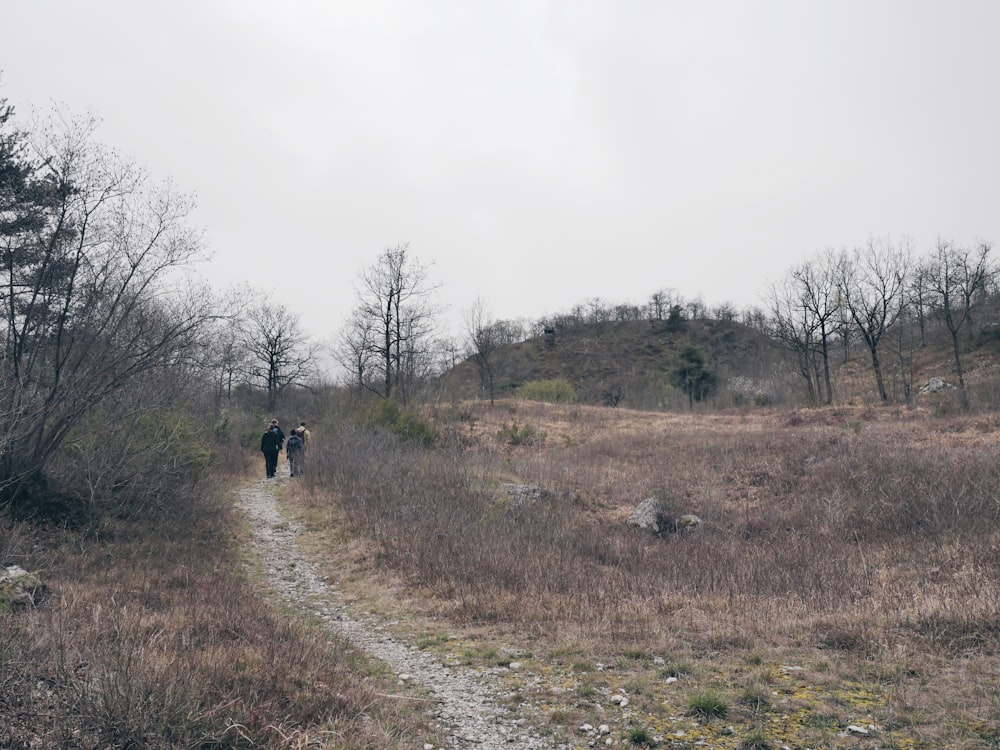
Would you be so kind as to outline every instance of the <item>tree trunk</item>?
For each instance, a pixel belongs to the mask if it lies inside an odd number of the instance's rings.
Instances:
[[[888,402],[889,398],[885,386],[880,360],[878,354],[877,345],[870,344],[870,350],[873,367],[876,377],[878,389],[880,397],[883,402]]]
[[[957,377],[958,378],[959,398],[960,404],[963,409],[967,409],[969,405],[968,395],[966,389],[960,353],[960,331],[956,328],[952,328],[951,335],[953,346],[953,352]]]

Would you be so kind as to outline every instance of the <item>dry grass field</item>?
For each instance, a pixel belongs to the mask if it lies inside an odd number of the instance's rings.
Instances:
[[[306,521],[309,552],[348,599],[385,616],[387,628],[448,664],[492,671],[511,709],[567,747],[752,748],[999,748],[1000,740],[1000,415],[919,408],[850,407],[677,414],[519,401],[447,403],[421,412],[438,436],[432,448],[332,415],[316,427],[306,475],[283,488],[282,500]],[[260,473],[256,455],[236,453],[230,466],[196,498],[176,498],[133,517],[109,514],[79,528],[33,526],[4,519],[0,533],[2,559],[41,572],[49,588],[40,608],[0,612],[0,748],[410,748],[434,734],[420,701],[396,701],[393,675],[267,597],[247,551],[249,539],[227,493]],[[627,525],[632,509],[654,496],[674,515],[697,514],[704,523],[694,531],[656,535]],[[501,489],[505,482],[539,487],[538,500],[522,503]],[[607,734],[580,730],[605,724]]]
[[[437,448],[419,448],[343,425],[311,458],[309,479],[287,497],[309,521],[316,555],[326,558],[330,575],[373,608],[380,608],[447,662],[521,667],[507,675],[525,714],[541,714],[556,737],[587,746],[580,725],[609,723],[614,741],[637,747],[802,748],[1000,748],[1000,417],[990,414],[940,417],[918,407],[887,410],[846,408],[684,415],[511,401],[446,405],[426,414],[438,431]],[[676,515],[694,513],[704,521],[695,531],[657,536],[625,523],[633,508],[646,497],[659,497]],[[545,491],[537,502],[515,503],[499,489],[502,483],[533,484]]]
[[[426,721],[406,704],[379,696],[395,683],[364,657],[313,625],[278,609],[256,577],[246,532],[224,488],[203,487],[202,497],[146,511],[137,518],[105,518],[100,525],[82,529],[46,528],[0,520],[0,559],[39,571],[47,588],[39,606],[26,609],[0,608],[0,748],[18,750],[61,748],[67,750],[191,748],[283,748],[349,747],[370,750],[413,747],[417,736],[427,737]],[[224,477],[235,486],[248,481],[245,473]]]

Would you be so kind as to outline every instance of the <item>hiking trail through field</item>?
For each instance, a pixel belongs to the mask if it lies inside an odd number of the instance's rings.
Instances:
[[[525,718],[513,715],[501,705],[505,689],[491,682],[488,671],[444,665],[433,656],[387,633],[385,625],[373,615],[345,602],[341,592],[327,583],[301,549],[298,541],[304,527],[285,518],[272,489],[289,481],[287,468],[274,479],[260,479],[239,492],[240,503],[252,526],[255,544],[264,566],[269,584],[279,596],[299,611],[317,618],[325,629],[387,664],[394,672],[428,691],[438,703],[434,716],[448,737],[444,748],[495,750],[513,748],[529,750],[562,748],[526,725]]]

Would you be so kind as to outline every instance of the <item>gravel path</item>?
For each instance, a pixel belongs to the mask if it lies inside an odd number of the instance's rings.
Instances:
[[[257,548],[265,565],[269,583],[279,595],[301,610],[319,618],[327,629],[384,662],[397,674],[423,687],[438,700],[436,717],[448,736],[446,748],[519,749],[531,750],[556,747],[551,741],[535,732],[520,718],[512,715],[500,705],[500,687],[490,684],[488,672],[449,667],[413,646],[389,635],[375,618],[346,604],[340,592],[326,584],[299,548],[298,539],[303,527],[284,519],[272,488],[287,481],[287,469],[282,467],[286,473],[273,480],[260,480],[240,492],[241,505],[252,525]]]

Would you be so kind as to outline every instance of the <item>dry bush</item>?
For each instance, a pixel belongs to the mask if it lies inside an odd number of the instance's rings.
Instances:
[[[365,666],[339,642],[329,643],[329,636],[271,609],[238,566],[236,524],[227,503],[205,497],[197,501],[180,497],[175,507],[125,520],[108,520],[89,534],[35,530],[34,537],[47,551],[27,550],[16,529],[13,543],[0,545],[5,554],[20,554],[26,567],[42,569],[51,594],[41,607],[0,615],[0,742],[1,747],[158,748],[199,747],[341,747],[378,748],[412,746],[416,722],[373,695],[373,683],[364,679]]]

